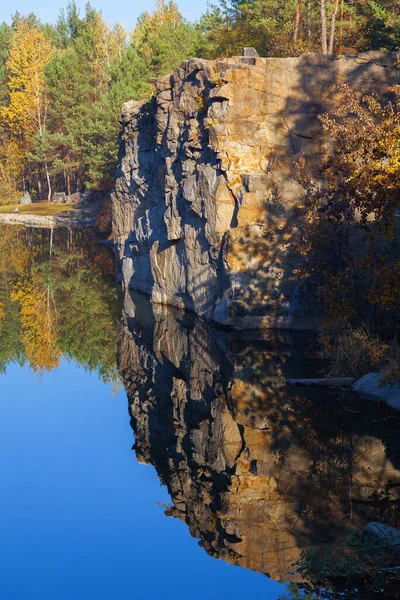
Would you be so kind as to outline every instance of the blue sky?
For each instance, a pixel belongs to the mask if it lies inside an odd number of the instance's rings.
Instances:
[[[126,0],[91,0],[92,7],[102,11],[104,17],[108,23],[113,24],[118,21],[122,23],[128,30],[132,29],[139,15],[145,10],[149,11],[155,6],[155,0],[140,0],[133,2]],[[42,21],[46,22],[55,23],[61,8],[67,5],[68,0],[17,0],[14,2],[0,2],[0,21],[10,22],[10,15],[17,11],[23,14],[28,14],[33,11]],[[205,10],[207,5],[207,0],[198,0],[194,2],[191,0],[178,0],[177,3],[184,17],[190,20],[197,20]],[[77,0],[77,4],[83,13],[86,0]]]
[[[153,467],[138,464],[132,451],[133,435],[129,422],[127,400],[124,390],[112,398],[109,387],[71,362],[62,361],[61,367],[38,379],[28,368],[10,365],[5,375],[0,375],[0,563],[0,599],[5,600],[202,600],[276,599],[283,591],[281,586],[260,574],[226,564],[209,556],[190,535],[187,526],[179,520],[167,518],[158,503],[167,503],[169,499],[166,489],[161,487]]]

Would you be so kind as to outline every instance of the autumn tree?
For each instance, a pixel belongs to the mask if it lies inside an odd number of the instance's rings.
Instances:
[[[400,176],[400,90],[398,86],[391,89],[392,100],[380,101],[375,95],[368,95],[360,99],[347,84],[339,87],[340,97],[329,112],[320,118],[326,136],[332,140],[333,150],[327,148],[321,163],[322,182],[303,174],[301,179],[305,189],[304,204],[297,219],[299,251],[307,257],[307,272],[318,280],[321,298],[333,326],[347,326],[367,319],[376,326],[392,332],[399,326],[398,317],[400,306],[400,251],[396,235],[398,223]]]
[[[11,360],[23,364],[26,360],[36,372],[50,370],[58,365],[62,356],[77,362],[89,371],[97,371],[104,382],[117,380],[116,363],[116,332],[117,310],[114,281],[113,254],[106,248],[99,246],[95,232],[87,230],[68,232],[60,228],[52,234],[47,230],[1,225],[0,233],[0,373]]]
[[[52,54],[52,48],[44,33],[36,25],[32,26],[22,19],[16,26],[13,36],[11,47],[6,66],[7,76],[8,104],[1,110],[0,115],[5,127],[15,139],[19,141],[24,151],[31,151],[35,143],[42,148],[45,143],[47,119],[49,104],[46,92],[43,71]],[[51,198],[51,185],[46,152],[43,152],[42,162],[45,170],[48,189],[48,198]]]

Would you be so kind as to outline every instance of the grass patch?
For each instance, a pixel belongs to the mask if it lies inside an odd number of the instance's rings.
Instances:
[[[23,213],[27,214],[45,216],[49,216],[67,212],[70,212],[78,210],[74,206],[54,204],[50,202],[40,202],[27,205],[10,205],[0,206],[0,213],[12,213],[16,207],[21,215]]]
[[[329,377],[338,377],[351,376],[357,379],[372,371],[379,370],[380,363],[385,359],[389,348],[378,336],[372,334],[367,327],[361,327],[354,330],[350,328],[336,339],[333,341],[331,349],[332,362],[331,369],[329,373]]]

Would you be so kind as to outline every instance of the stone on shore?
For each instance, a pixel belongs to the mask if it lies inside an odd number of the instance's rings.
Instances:
[[[64,203],[66,198],[66,196],[65,192],[55,192],[53,198],[53,203]]]
[[[371,522],[366,525],[364,532],[378,538],[381,543],[390,548],[397,548],[397,551],[400,552],[400,530],[384,524],[379,522]]]
[[[23,196],[22,196],[18,202],[19,205],[28,205],[32,203],[32,199],[28,191],[26,191]]]
[[[333,388],[350,388],[355,381],[355,378],[351,377],[333,378],[299,379],[287,379],[286,384],[290,386],[301,387],[310,387]]]
[[[400,383],[382,385],[382,374],[378,373],[369,373],[354,383],[352,390],[367,398],[386,401],[389,405],[396,409],[400,409]]]

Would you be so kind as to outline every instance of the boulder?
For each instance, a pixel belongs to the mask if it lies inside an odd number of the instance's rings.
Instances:
[[[22,196],[18,202],[19,205],[27,205],[32,203],[32,199],[28,191],[27,190],[23,196]]]
[[[53,203],[64,203],[66,197],[65,192],[55,192],[53,198]]]
[[[71,200],[72,205],[73,204],[76,204],[82,201],[83,199],[83,194],[80,192],[76,192],[67,197]]]
[[[378,538],[381,543],[390,548],[397,549],[398,552],[400,552],[400,530],[390,526],[384,524],[379,522],[371,522],[364,528],[364,532],[377,538]]]
[[[352,387],[352,390],[368,398],[378,400],[383,400],[396,409],[400,409],[400,384],[390,384],[382,385],[382,374],[376,373],[369,373],[354,383]]]
[[[242,56],[245,57],[259,57],[259,55],[257,51],[254,47],[244,47],[242,51]]]

